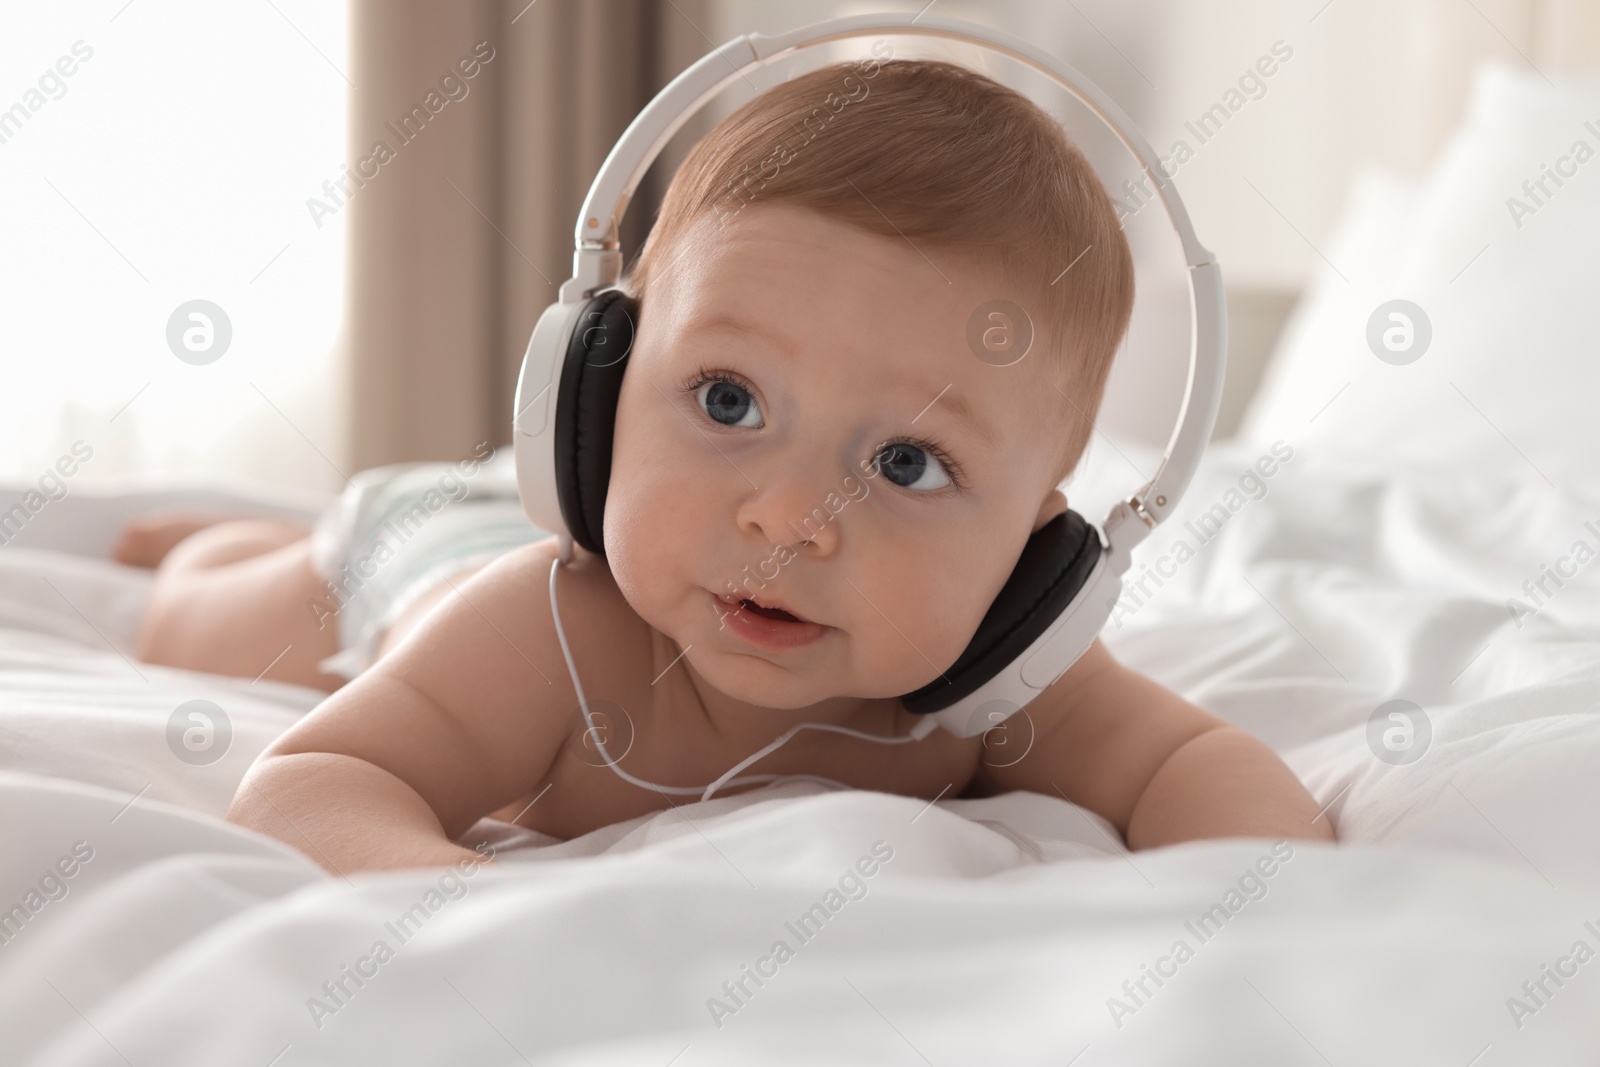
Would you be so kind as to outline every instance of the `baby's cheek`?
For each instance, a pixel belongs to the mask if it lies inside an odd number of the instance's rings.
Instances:
[[[653,463],[650,470],[639,466],[633,476],[614,477],[606,508],[605,533],[608,561],[619,589],[642,620],[675,639],[684,627],[700,620],[700,613],[712,610],[702,588],[720,589],[723,584],[736,578],[718,549],[723,539],[714,524],[721,511],[705,498],[706,477],[695,470],[692,462]]]
[[[659,595],[664,584],[680,570],[686,540],[693,535],[680,527],[690,519],[670,506],[669,501],[661,497],[658,489],[641,485],[626,487],[623,492],[608,496],[605,523],[605,536],[608,561],[619,585],[632,602],[638,596]]]
[[[887,553],[873,568],[873,580],[861,588],[877,608],[863,603],[862,622],[871,629],[881,662],[894,662],[914,684],[906,688],[915,688],[937,676],[932,672],[945,670],[964,650],[989,605],[985,576],[977,571],[970,560],[940,558],[933,548]]]

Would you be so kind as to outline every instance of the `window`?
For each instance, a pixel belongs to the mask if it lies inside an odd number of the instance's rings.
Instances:
[[[9,4],[0,16],[0,192],[5,206],[0,256],[0,478],[34,478],[79,439],[94,450],[80,477],[86,481],[137,475],[237,476],[318,489],[337,487],[344,404],[337,392],[345,252],[343,213],[315,220],[306,200],[327,198],[322,183],[340,176],[345,147],[348,82],[346,5],[322,0],[254,0],[248,3],[171,5],[155,0],[109,0],[91,5]]]

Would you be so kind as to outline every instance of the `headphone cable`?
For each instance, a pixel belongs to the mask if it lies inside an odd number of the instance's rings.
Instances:
[[[842,790],[856,788],[832,779],[810,774],[775,775],[765,774],[735,777],[742,770],[780,748],[801,730],[814,729],[836,733],[882,744],[901,744],[925,738],[938,724],[930,718],[919,721],[906,736],[885,737],[827,723],[805,722],[791,727],[775,740],[739,762],[706,787],[681,787],[664,785],[639,778],[622,769],[606,748],[602,735],[593,720],[560,617],[557,593],[557,573],[571,556],[571,540],[563,536],[560,540],[561,552],[552,564],[549,583],[550,603],[560,645],[578,699],[588,735],[592,737],[606,765],[622,779],[637,786],[675,795],[698,795],[701,801],[709,800],[720,789],[741,785],[774,784],[781,781],[800,780],[814,781]]]

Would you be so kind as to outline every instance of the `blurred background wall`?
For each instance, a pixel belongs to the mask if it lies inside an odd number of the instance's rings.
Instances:
[[[1373,166],[1410,176],[1425,170],[1461,114],[1472,71],[1488,58],[1519,64],[1553,81],[1600,61],[1600,4],[1593,0],[952,0],[873,3],[850,0],[280,0],[248,6],[114,0],[66,8],[8,5],[0,14],[1,109],[0,188],[9,207],[0,268],[0,475],[33,476],[80,437],[97,447],[86,479],[209,475],[332,490],[353,470],[391,461],[462,457],[480,440],[507,440],[516,368],[535,318],[569,273],[572,222],[599,161],[641,105],[683,67],[728,37],[878,9],[932,12],[993,25],[1055,53],[1109,92],[1162,154],[1279,41],[1294,54],[1175,177],[1199,236],[1219,257],[1229,287],[1230,382],[1217,432],[1229,432],[1358,172]],[[1182,384],[1178,358],[1116,381],[1106,416],[1134,436],[1151,434]],[[208,363],[174,356],[173,317],[196,298],[222,308],[232,333],[228,349]],[[636,249],[684,141],[717,117],[716,112],[674,144],[636,199],[626,224],[627,248]],[[93,56],[29,95],[79,41]]]

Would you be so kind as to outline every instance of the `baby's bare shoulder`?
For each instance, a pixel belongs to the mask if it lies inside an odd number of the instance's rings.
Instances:
[[[553,537],[512,550],[460,586],[422,630],[416,658],[430,662],[430,673],[440,684],[471,687],[474,704],[496,706],[506,701],[506,694],[532,691],[566,708],[574,706],[576,697],[561,649],[560,634],[565,636],[582,677],[601,670],[613,676],[634,666],[643,671],[649,653],[649,630],[621,594],[603,558],[579,550],[567,564],[557,567],[558,548]],[[467,646],[481,650],[482,657],[472,662],[484,672],[466,675],[458,668]],[[557,593],[555,611],[551,601],[552,569]]]
[[[557,556],[553,543],[538,542],[509,552],[452,588],[405,638],[360,677],[333,695],[286,736],[285,750],[339,752],[365,759],[400,777],[426,799],[452,833],[519,797],[544,776],[580,725],[576,697],[560,648],[549,598],[550,570]],[[561,619],[582,677],[646,669],[629,650],[629,634],[643,626],[617,591],[602,558],[581,555],[557,574]]]
[[[994,788],[1028,790],[1063,797],[1101,814],[1123,827],[1145,785],[1173,751],[1198,734],[1224,723],[1141,673],[1118,662],[1098,637],[1077,663],[1026,708],[1033,741],[1027,759],[988,774]]]
[[[604,657],[599,665],[612,670],[633,660],[628,653],[648,653],[649,630],[620,591],[603,557],[575,549],[573,560],[555,569],[556,597],[561,625],[582,672],[586,658]],[[566,674],[559,647],[551,601],[551,579],[559,551],[554,537],[514,549],[473,579],[473,584],[483,588],[491,603],[502,609],[508,622],[532,640]]]

